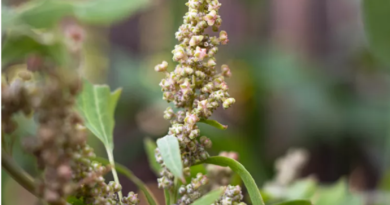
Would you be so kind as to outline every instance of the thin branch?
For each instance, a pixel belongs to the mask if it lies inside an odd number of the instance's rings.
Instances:
[[[14,162],[10,156],[4,152],[2,152],[2,168],[4,168],[10,176],[28,191],[34,195],[36,196],[34,181],[32,177]]]

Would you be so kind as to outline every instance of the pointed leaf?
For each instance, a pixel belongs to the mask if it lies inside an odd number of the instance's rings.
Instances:
[[[230,167],[230,169],[240,176],[242,180],[248,191],[251,200],[253,205],[264,205],[264,203],[262,197],[254,180],[250,174],[245,168],[244,166],[237,161],[233,159],[226,157],[219,156],[215,156],[207,159],[201,162],[201,163],[205,163],[217,165],[226,167]]]
[[[274,205],[312,205],[312,203],[310,201],[306,200],[291,200],[293,201],[288,201],[276,204]]]
[[[221,197],[221,196],[225,190],[224,188],[220,188],[212,191],[198,199],[194,201],[195,202],[191,204],[193,205],[207,205],[212,204]]]
[[[125,18],[130,15],[134,12],[146,6],[151,2],[148,0],[95,0],[93,1],[88,1],[80,3],[75,5],[74,9],[75,15],[80,21],[91,24],[104,24],[108,25],[109,24],[114,23]]]
[[[171,171],[173,175],[181,179],[183,179],[183,166],[181,158],[180,149],[178,139],[174,136],[172,135],[168,135],[164,137],[157,140],[157,145],[167,168]]]
[[[147,154],[148,159],[150,167],[153,171],[155,174],[159,175],[159,174],[161,170],[161,165],[156,161],[155,156],[155,151],[157,147],[156,143],[149,138],[145,138],[144,143],[145,150]]]
[[[30,3],[29,8],[25,10],[20,13],[19,18],[20,22],[25,23],[35,28],[50,28],[58,24],[59,21],[64,17],[72,15],[73,11],[73,7],[69,2],[65,1],[41,0],[43,1],[28,2]]]
[[[113,150],[113,130],[115,122],[114,119],[114,113],[117,102],[121,93],[121,89],[118,89],[112,93],[107,85],[93,85],[85,80],[82,93],[78,97],[77,101],[77,105],[78,109],[84,118],[85,120],[85,124],[90,131],[103,142],[103,143],[109,150]]]
[[[115,122],[114,119],[114,113],[117,102],[121,93],[121,89],[118,89],[112,93],[107,85],[93,85],[87,81],[84,81],[83,89],[82,93],[78,96],[77,101],[77,107],[80,112],[84,118],[86,127],[98,138],[102,141],[106,149],[107,154],[111,165],[115,167],[115,162],[113,154],[113,131]],[[119,181],[118,176],[115,169],[112,170],[114,181],[120,185]],[[119,199],[122,200],[122,193],[118,192]]]
[[[199,122],[207,124],[217,128],[223,130],[227,129],[229,127],[226,125],[224,125],[215,120],[205,119],[200,119],[200,121]]]
[[[45,58],[47,58],[61,65],[65,64],[68,56],[66,52],[65,47],[62,43],[58,42],[53,42],[49,44],[44,42],[35,35],[25,32],[27,33],[19,33],[16,35],[8,36],[3,43],[2,52],[2,63],[1,61],[2,66],[5,66],[16,61],[25,59],[28,55],[37,54]]]

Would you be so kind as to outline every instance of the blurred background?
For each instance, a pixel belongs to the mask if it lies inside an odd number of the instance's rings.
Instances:
[[[388,69],[374,58],[368,49],[362,23],[361,4],[360,0],[272,0],[221,0],[220,14],[223,20],[222,29],[228,32],[230,43],[220,46],[217,56],[217,64],[228,64],[233,74],[228,81],[230,93],[237,101],[229,110],[217,110],[211,118],[229,126],[228,130],[219,130],[206,125],[201,126],[201,134],[209,137],[213,140],[212,156],[222,151],[236,151],[239,155],[239,161],[248,169],[260,187],[275,176],[274,162],[293,148],[305,149],[309,157],[301,173],[301,177],[314,176],[322,183],[333,183],[344,177],[353,190],[367,191],[378,189],[388,189],[390,172],[390,126],[390,77]],[[151,0],[147,5],[110,26],[90,26],[68,18],[64,20],[81,27],[85,35],[83,43],[85,77],[94,83],[108,83],[112,89],[123,87],[123,92],[116,110],[115,145],[114,155],[118,162],[127,166],[140,178],[152,187],[156,187],[156,177],[150,169],[143,143],[146,137],[155,139],[166,135],[170,123],[163,119],[163,112],[169,104],[162,100],[162,93],[158,84],[164,76],[154,71],[154,66],[166,59],[171,69],[175,68],[171,52],[177,42],[173,35],[182,23],[182,17],[187,10],[184,0]],[[3,177],[3,197],[17,189],[14,180]],[[98,156],[106,156],[103,145],[91,135],[90,140]],[[19,161],[28,169],[31,160],[21,151],[15,151]],[[136,190],[135,185],[122,177],[124,191]],[[22,2],[9,0],[2,3],[15,7]]]

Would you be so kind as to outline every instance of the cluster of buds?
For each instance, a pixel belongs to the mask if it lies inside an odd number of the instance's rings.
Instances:
[[[155,71],[165,73],[166,77],[159,83],[163,92],[163,99],[174,104],[179,110],[175,113],[172,108],[168,107],[164,113],[164,118],[171,121],[172,126],[170,128],[168,134],[176,136],[179,141],[182,157],[184,167],[189,167],[199,161],[207,159],[209,155],[205,149],[210,148],[212,144],[209,138],[205,136],[200,137],[200,131],[196,124],[199,120],[209,118],[216,109],[222,105],[225,109],[230,107],[236,100],[230,97],[225,79],[231,76],[230,68],[226,65],[222,65],[220,71],[218,71],[215,55],[218,50],[217,45],[228,43],[228,37],[226,31],[221,31],[218,36],[210,36],[204,33],[208,27],[212,27],[213,31],[217,32],[221,25],[222,20],[218,13],[221,4],[216,0],[190,0],[185,4],[190,8],[184,17],[184,22],[175,35],[180,44],[175,46],[173,52],[173,58],[178,64],[172,73],[167,71],[168,63],[165,61],[155,67]],[[158,179],[159,186],[165,188],[171,187],[173,183],[173,176],[166,168],[162,173],[162,178]],[[159,163],[163,165],[163,161],[157,150],[156,153],[156,158]]]
[[[82,125],[82,120],[74,110],[74,104],[77,93],[81,90],[80,82],[78,76],[64,76],[59,69],[50,69],[45,72],[48,76],[45,82],[31,80],[33,75],[27,71],[21,71],[15,79],[9,83],[2,81],[2,105],[3,128],[2,133],[6,134],[10,134],[16,129],[17,125],[11,118],[18,112],[22,112],[27,115],[34,111],[38,125],[37,133],[35,137],[26,137],[23,145],[26,150],[34,155],[37,159],[38,167],[44,171],[42,177],[36,181],[37,185],[36,190],[37,194],[50,204],[65,205],[67,197],[72,194],[78,197],[82,197],[87,204],[106,205],[120,205],[119,200],[116,193],[121,190],[121,186],[113,182],[106,184],[102,175],[110,171],[110,167],[105,167],[98,163],[90,161],[90,158],[95,156],[93,149],[86,144],[86,134],[85,129]],[[138,200],[137,195],[130,192],[128,196],[123,198],[123,204],[132,205],[138,204]]]
[[[230,186],[227,186],[224,193],[220,198],[220,199],[215,202],[212,204],[210,205],[246,205],[246,203],[242,202],[243,198],[241,187],[237,185],[238,186],[234,186],[228,185]]]
[[[81,152],[80,148],[85,147],[86,137],[86,132],[78,125],[83,122],[73,108],[76,95],[81,89],[79,78],[69,78],[65,79],[59,78],[60,74],[55,70],[50,70],[49,78],[45,83],[37,82],[34,91],[29,97],[30,101],[39,123],[36,138],[28,138],[24,145],[27,150],[36,156],[38,163],[38,167],[44,171],[43,177],[38,183],[39,185],[37,191],[38,195],[42,196],[45,201],[55,204],[66,204],[66,197],[74,191],[75,187],[73,180],[73,171],[74,153]]]
[[[103,175],[111,170],[111,167],[104,166],[97,162],[89,160],[90,158],[95,157],[94,150],[87,145],[77,150],[83,150],[80,152],[78,152],[73,155],[74,159],[74,163],[72,167],[73,173],[73,181],[78,183],[77,188],[74,193],[76,197],[82,197],[86,204],[103,205],[119,205],[119,199],[117,194],[122,189],[121,185],[111,180],[107,185],[105,182]],[[127,205],[137,205],[139,202],[137,194],[130,192],[129,195],[122,198],[122,204]]]
[[[31,74],[26,71],[19,73],[19,77],[20,76],[24,78],[17,78],[8,84],[3,81],[2,84],[2,134],[11,134],[17,128],[17,124],[12,118],[13,114],[17,113],[21,110],[26,116],[32,111],[31,104],[29,97],[29,91],[24,80],[28,80],[31,78]]]
[[[206,168],[208,175],[210,181],[211,189],[215,189],[221,186],[227,186],[231,180],[233,175],[233,171],[228,167],[225,167],[209,164],[206,167]],[[218,155],[220,156],[227,157],[231,158],[235,160],[238,160],[238,154],[235,152],[222,152]]]
[[[188,205],[195,201],[196,199],[200,198],[205,190],[206,185],[208,185],[208,178],[201,173],[198,173],[196,177],[191,180],[191,183],[184,185],[181,186],[178,191],[181,197],[180,198],[177,202],[176,205]]]

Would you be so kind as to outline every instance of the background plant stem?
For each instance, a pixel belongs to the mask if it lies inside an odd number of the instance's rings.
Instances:
[[[2,168],[7,171],[8,174],[23,187],[31,193],[36,196],[34,182],[33,178],[26,172],[13,161],[11,157],[7,154],[3,152],[2,153]]]

